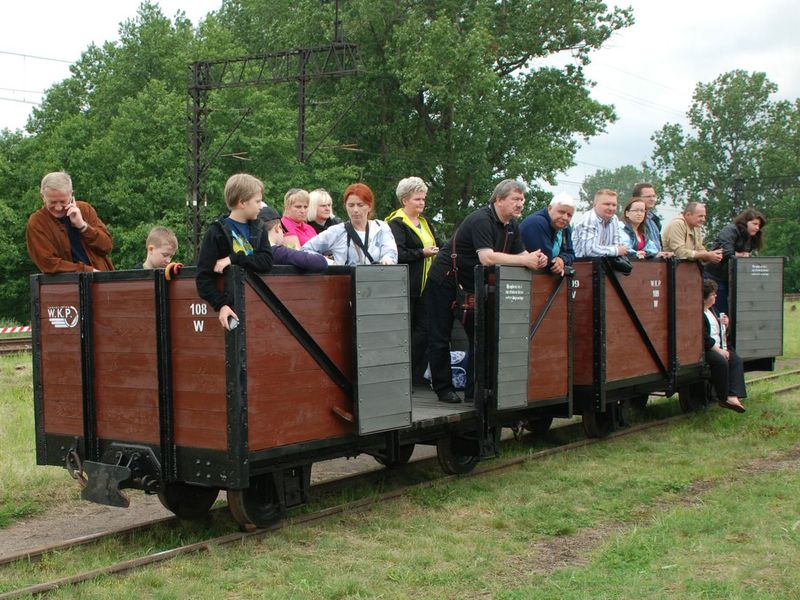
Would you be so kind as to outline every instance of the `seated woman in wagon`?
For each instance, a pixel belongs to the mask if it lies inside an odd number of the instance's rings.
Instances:
[[[703,319],[705,359],[711,369],[711,378],[720,406],[740,413],[745,412],[745,407],[741,404],[741,399],[747,396],[744,378],[744,371],[742,359],[728,346],[727,337],[727,329],[730,324],[728,316],[724,314],[720,315],[713,308],[717,293],[717,285],[712,279],[703,281],[703,299],[704,315]]]

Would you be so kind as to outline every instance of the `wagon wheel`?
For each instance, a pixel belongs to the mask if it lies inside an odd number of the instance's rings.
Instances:
[[[374,455],[375,460],[379,463],[390,469],[400,467],[406,465],[409,461],[415,449],[415,444],[406,444],[399,447],[398,455],[395,460],[389,460],[388,457],[381,455]]]
[[[528,419],[524,426],[528,431],[537,436],[542,436],[548,432],[553,422],[553,417],[533,417]]]
[[[228,507],[233,517],[243,530],[250,529],[254,527],[261,528],[269,527],[281,519],[286,511],[281,507],[273,473],[266,474],[252,477],[248,488],[240,490],[227,490]]]
[[[166,484],[162,490],[158,492],[158,497],[162,505],[179,518],[188,520],[201,518],[206,515],[216,500],[219,492],[219,488],[213,487],[206,487],[180,482],[172,482]]]
[[[591,438],[599,438],[607,436],[616,429],[616,405],[609,405],[605,412],[586,411],[582,416],[582,421],[584,430],[587,436]]]
[[[683,413],[690,413],[707,406],[709,400],[705,382],[699,382],[682,386],[678,390],[679,404]]]
[[[448,474],[464,474],[469,472],[474,469],[479,460],[478,456],[463,454],[456,451],[453,446],[453,437],[449,437],[440,438],[437,442],[437,455],[439,463],[444,472]]]

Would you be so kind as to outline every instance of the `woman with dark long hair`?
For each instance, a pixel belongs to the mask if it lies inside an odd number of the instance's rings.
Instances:
[[[748,208],[740,213],[732,222],[724,227],[717,235],[712,249],[722,248],[723,252],[723,260],[717,264],[706,264],[705,269],[706,278],[716,281],[718,288],[715,309],[721,314],[728,313],[728,285],[730,257],[748,257],[761,250],[763,246],[763,229],[766,224],[766,220],[761,212],[753,208]]]

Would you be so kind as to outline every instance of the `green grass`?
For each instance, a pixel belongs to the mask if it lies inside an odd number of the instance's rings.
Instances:
[[[30,354],[0,356],[0,527],[6,526],[12,521],[38,513],[63,502],[69,495],[66,489],[63,469],[52,467],[45,468],[36,466],[32,390],[32,370]]]
[[[800,302],[784,303],[784,358],[800,358]]]
[[[800,530],[797,500],[800,495],[800,450],[796,433],[800,420],[796,398],[774,397],[765,391],[752,394],[745,416],[714,408],[671,426],[531,462],[508,472],[438,484],[365,513],[347,514],[311,527],[291,527],[263,538],[185,558],[161,566],[59,592],[54,597],[106,598],[110,597],[375,598],[794,598],[799,585]],[[4,573],[8,581],[34,582],[127,556],[140,549],[166,547],[171,537],[184,539],[202,531],[187,526],[126,542],[114,542],[31,567]],[[775,453],[788,457],[776,464]],[[225,529],[224,520],[213,527]]]

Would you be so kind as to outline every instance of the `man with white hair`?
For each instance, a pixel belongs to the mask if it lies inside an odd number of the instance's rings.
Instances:
[[[572,242],[572,231],[570,223],[576,209],[576,202],[569,194],[563,193],[554,196],[548,206],[526,217],[520,225],[520,233],[525,248],[530,252],[540,250],[547,256],[549,270],[556,275],[563,276],[566,271],[566,267],[571,266],[575,257]]]
[[[43,273],[110,271],[114,269],[109,255],[113,246],[112,239],[106,227],[90,204],[74,198],[71,178],[66,172],[52,172],[43,177],[40,188],[43,206],[29,217],[26,229],[26,241],[28,252],[32,260]]]

